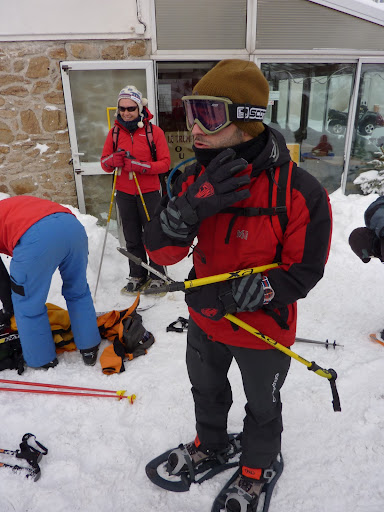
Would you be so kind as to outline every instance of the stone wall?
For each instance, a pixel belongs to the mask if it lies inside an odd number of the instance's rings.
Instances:
[[[150,42],[143,40],[124,40],[122,41],[74,41],[70,42],[56,41],[0,42],[0,192],[15,195],[26,194],[48,199],[61,203],[78,206],[75,186],[63,93],[60,70],[60,60],[119,60],[148,58],[150,51]]]

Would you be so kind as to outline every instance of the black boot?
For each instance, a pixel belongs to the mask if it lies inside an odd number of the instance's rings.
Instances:
[[[80,352],[82,355],[83,361],[85,365],[89,366],[93,366],[96,364],[99,346],[99,344],[95,346],[88,349],[81,349]]]
[[[46,369],[52,368],[58,365],[58,360],[56,357],[54,360],[42,366],[37,368],[38,369]]]

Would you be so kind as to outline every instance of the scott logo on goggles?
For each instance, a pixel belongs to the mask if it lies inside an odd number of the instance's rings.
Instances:
[[[262,121],[264,117],[266,110],[261,108],[249,106],[240,106],[238,107],[237,108],[237,119],[251,120]]]

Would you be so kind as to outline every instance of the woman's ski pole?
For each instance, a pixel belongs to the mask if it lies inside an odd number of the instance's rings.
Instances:
[[[115,195],[116,181],[117,177],[121,172],[121,168],[115,168],[114,173],[112,192],[109,210],[106,226],[104,239],[102,249],[101,257],[98,272],[96,284],[94,294],[94,300],[96,300],[96,296],[97,292],[101,269],[102,265],[106,242],[109,226],[114,200]]]
[[[134,171],[132,171],[133,177],[135,181],[139,194],[148,222],[150,221],[150,217],[144,200],[139,183],[137,179],[136,174]]]

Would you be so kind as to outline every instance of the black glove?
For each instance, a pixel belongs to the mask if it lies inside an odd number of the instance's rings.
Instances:
[[[384,245],[383,241],[376,236],[374,231],[369,229],[365,227],[360,227],[352,231],[349,237],[349,243],[353,251],[364,263],[368,263],[372,257],[376,257],[383,261],[384,261]]]
[[[250,178],[248,175],[233,177],[238,173],[246,168],[248,164],[247,161],[241,158],[234,160],[235,152],[233,149],[229,148],[222,152],[211,161],[202,175],[189,187],[184,195],[176,199],[174,204],[180,212],[182,220],[189,225],[194,225],[226,208],[237,202],[249,197],[250,193],[248,189],[238,190],[241,187],[249,184]]]
[[[250,275],[245,277],[207,285],[194,289],[189,289],[186,293],[185,299],[188,306],[202,315],[213,320],[220,320],[227,313],[232,314],[238,312],[251,311],[255,311],[259,309],[273,298],[274,293],[266,277],[259,273]],[[264,292],[265,288],[269,292],[266,296]]]

